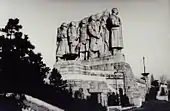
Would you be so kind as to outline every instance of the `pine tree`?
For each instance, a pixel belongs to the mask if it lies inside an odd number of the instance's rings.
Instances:
[[[4,33],[0,37],[0,87],[0,92],[3,93],[11,92],[15,95],[29,94],[27,95],[35,94],[42,89],[41,87],[44,83],[43,79],[47,76],[46,75],[50,69],[43,63],[42,58],[40,53],[36,53],[34,52],[35,46],[31,44],[31,43],[28,38],[28,35],[23,34],[20,30],[22,29],[22,25],[19,24],[19,19],[18,18],[14,19],[9,19],[6,26],[0,30],[0,32]]]
[[[167,81],[167,77],[165,75],[161,75],[159,81],[160,79],[160,83],[165,84]]]
[[[150,78],[151,85],[154,80],[154,77],[152,73],[151,76],[151,80]]]
[[[62,80],[62,77],[57,69],[53,68],[51,74],[49,78],[50,82],[50,84],[56,88],[57,89],[61,90],[65,90],[65,89],[67,85],[66,83],[68,82],[66,80]]]

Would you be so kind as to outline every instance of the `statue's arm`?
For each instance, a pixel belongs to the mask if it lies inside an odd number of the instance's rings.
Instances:
[[[111,26],[114,27],[119,27],[121,24],[120,18],[116,16],[111,16],[110,18]]]

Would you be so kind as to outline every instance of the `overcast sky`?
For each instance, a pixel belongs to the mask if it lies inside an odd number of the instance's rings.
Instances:
[[[35,52],[41,52],[43,57],[44,62],[50,67],[54,67],[53,66],[55,62],[56,38],[56,29],[63,22],[69,22],[73,20],[79,21],[83,18],[102,11],[106,9],[110,10],[111,8],[116,7],[119,9],[121,20],[122,18],[123,29],[124,47],[123,51],[126,57],[126,61],[130,64],[135,75],[139,77],[143,70],[142,61],[142,57],[145,56],[146,60],[147,72],[153,73],[157,77],[160,75],[164,74],[168,76],[170,75],[170,27],[170,7],[169,0],[106,0],[101,1],[93,0],[86,1],[78,0],[70,0],[66,1],[62,0],[0,0],[0,27],[4,27],[7,21],[11,17],[13,18],[18,17],[20,20],[20,24],[22,24],[24,33],[28,34],[32,43],[36,46]]]

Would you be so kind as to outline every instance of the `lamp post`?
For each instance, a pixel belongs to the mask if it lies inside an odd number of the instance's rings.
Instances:
[[[117,79],[122,79],[122,78],[117,76],[116,73],[120,73],[123,74],[123,85],[124,93],[126,93],[125,79],[124,67],[125,66],[120,63],[116,63],[115,66],[115,74],[114,72],[116,83],[116,90],[118,90],[118,86]],[[120,106],[120,93],[118,96],[118,102]]]
[[[123,76],[123,84],[124,93],[126,93],[126,89],[125,80],[125,76],[124,69],[124,65],[120,64],[121,63],[116,63],[115,67],[116,65],[115,70],[116,68],[116,73],[121,73]],[[122,78],[120,78],[116,77],[116,83],[117,83],[117,79],[122,79]],[[116,85],[117,85],[118,84],[116,84]]]
[[[146,73],[145,58],[144,56],[143,58],[143,64],[144,70],[142,74],[140,75],[142,75],[142,79],[145,81],[146,89],[146,93],[148,93],[148,75],[151,73]]]

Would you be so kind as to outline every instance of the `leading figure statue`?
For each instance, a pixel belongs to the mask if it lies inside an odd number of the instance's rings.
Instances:
[[[109,18],[109,23],[107,23],[111,26],[109,26],[110,34],[110,41],[109,39],[110,43],[110,48],[112,52],[112,54],[113,54],[118,51],[122,49],[123,47],[123,43],[122,30],[122,26],[120,18],[118,17],[118,13],[119,13],[117,8],[113,8],[112,11],[112,12]]]

